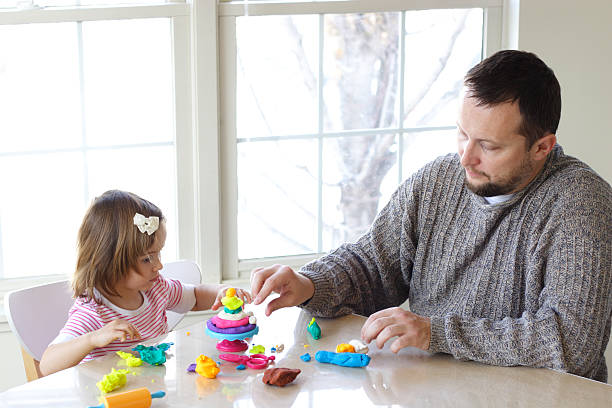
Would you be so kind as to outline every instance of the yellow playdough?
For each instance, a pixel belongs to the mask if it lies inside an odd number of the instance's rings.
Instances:
[[[97,383],[96,384],[99,390],[104,393],[108,393],[125,385],[127,381],[126,374],[130,371],[126,369],[116,370],[112,367],[112,371],[104,376],[102,380]]]
[[[226,296],[222,298],[221,303],[228,308],[228,309],[233,310],[237,309],[242,306],[244,302],[239,298],[235,296],[231,297]]]
[[[196,361],[196,367],[195,371],[202,376],[208,378],[215,379],[220,370],[220,369],[217,365],[214,360],[204,355],[200,355]]]
[[[134,367],[141,366],[143,362],[142,361],[141,359],[135,356],[130,353],[119,351],[117,351],[116,354],[125,360],[126,364],[131,367]]]
[[[336,350],[337,353],[343,353],[347,352],[354,353],[355,351],[355,349],[353,345],[343,343],[337,345]]]
[[[232,297],[236,296],[236,292],[235,288],[228,288],[226,292],[226,297]]]

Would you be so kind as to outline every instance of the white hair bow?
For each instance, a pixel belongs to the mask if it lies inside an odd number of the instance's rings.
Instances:
[[[159,217],[156,216],[146,217],[142,214],[136,213],[133,219],[133,222],[138,228],[141,233],[146,233],[151,236],[159,227]]]

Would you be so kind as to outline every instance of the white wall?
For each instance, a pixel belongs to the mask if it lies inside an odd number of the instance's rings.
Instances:
[[[612,0],[522,0],[520,4],[518,48],[534,52],[553,68],[561,84],[563,102],[562,117],[558,133],[559,140],[566,152],[585,161],[610,183],[612,183],[612,161],[609,156],[612,152],[612,40]],[[0,347],[3,368],[0,372],[0,392],[25,382],[21,356],[17,343],[12,334],[6,331],[6,325],[0,324]],[[612,347],[608,346],[606,357],[608,364],[612,364]]]
[[[566,153],[579,158],[588,164],[605,179],[612,184],[612,74],[612,0],[521,0],[520,4],[518,49],[534,52],[554,70],[561,85],[562,93],[562,116],[557,136]]]

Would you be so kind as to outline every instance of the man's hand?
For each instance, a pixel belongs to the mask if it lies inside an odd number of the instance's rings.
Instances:
[[[274,299],[268,303],[265,313],[267,317],[274,311],[281,308],[299,305],[309,299],[314,295],[314,284],[309,278],[296,272],[289,267],[284,265],[274,265],[270,267],[254,269],[251,273],[251,292],[254,299],[253,304],[257,305],[261,303],[273,292],[281,294],[278,298]]]
[[[390,308],[382,310],[371,315],[367,320],[361,330],[361,337],[367,343],[376,340],[376,344],[379,349],[383,347],[386,342],[393,337],[399,337],[392,343],[390,348],[392,352],[396,353],[401,349],[408,346],[416,347],[425,350],[429,350],[431,335],[431,322],[429,318],[422,317],[399,307]]]

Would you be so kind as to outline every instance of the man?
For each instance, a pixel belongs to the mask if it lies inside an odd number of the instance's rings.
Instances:
[[[316,316],[332,317],[352,313],[369,316],[361,331],[364,342],[376,341],[378,348],[395,337],[390,346],[393,353],[410,346],[494,365],[548,367],[606,382],[607,370],[603,354],[609,339],[612,310],[612,275],[611,260],[612,192],[609,185],[584,163],[564,154],[555,137],[561,110],[560,86],[553,72],[534,54],[506,49],[486,59],[468,71],[458,123],[458,153],[440,157],[414,174],[399,187],[368,232],[355,243],[346,243],[329,254],[304,266],[298,273],[282,265],[255,269],[250,282],[256,305],[273,292],[281,294],[267,305],[267,314],[281,307],[299,305]],[[408,298],[411,312],[397,307]]]

